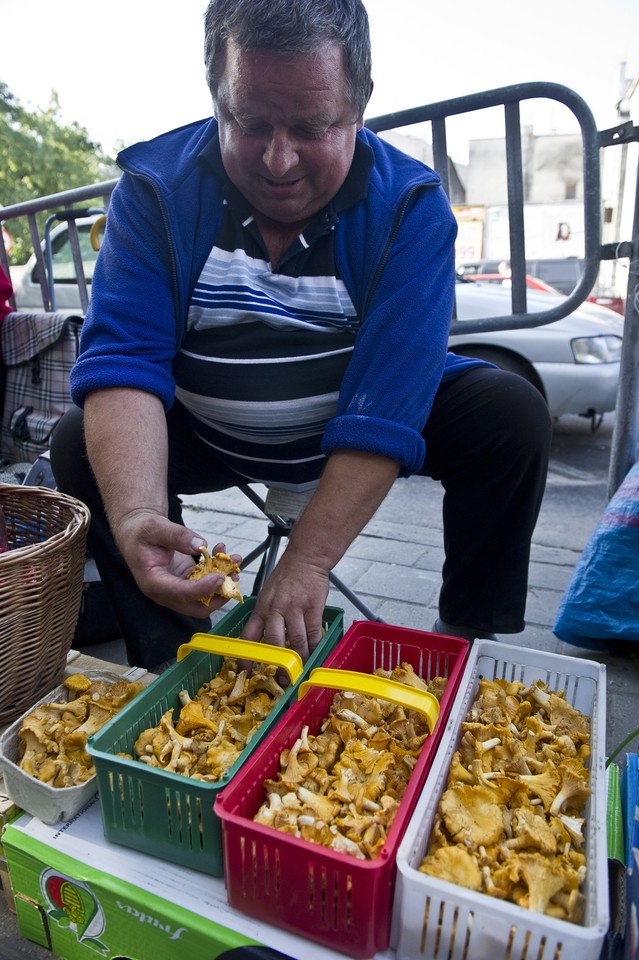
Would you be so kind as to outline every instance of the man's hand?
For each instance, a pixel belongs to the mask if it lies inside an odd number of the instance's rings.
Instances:
[[[263,635],[268,642],[282,646],[285,641],[305,659],[321,640],[323,613],[329,586],[329,574],[342,557],[348,547],[372,517],[394,482],[399,471],[399,464],[386,458],[355,451],[337,451],[329,457],[319,485],[293,528],[286,548],[275,569],[260,592],[253,615],[249,618],[242,634],[244,638],[259,641]]]
[[[241,633],[244,639],[267,642],[279,646],[289,645],[305,662],[323,637],[323,614],[329,587],[328,574],[318,566],[296,558],[294,550],[287,548],[279,562],[259,593],[254,610]]]
[[[115,534],[118,545],[142,592],[157,603],[183,614],[204,619],[227,602],[224,597],[214,596],[208,605],[203,603],[201,599],[213,593],[224,580],[223,574],[209,574],[197,580],[187,580],[186,576],[193,568],[200,546],[207,546],[206,541],[195,532],[150,511],[137,511],[122,518]],[[212,552],[226,552],[224,543],[217,543]],[[242,558],[236,555],[232,557],[238,564]]]

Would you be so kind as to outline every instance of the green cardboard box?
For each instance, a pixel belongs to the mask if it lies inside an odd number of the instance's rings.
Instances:
[[[20,933],[24,938],[51,949],[52,953],[63,960],[244,960],[250,958],[276,960],[335,960],[340,955],[314,944],[310,954],[308,944],[299,937],[250,918],[227,906],[224,881],[111,843],[104,838],[97,795],[71,820],[50,826],[25,814],[6,826],[2,839],[12,885]],[[388,951],[383,960],[392,960],[393,954]]]

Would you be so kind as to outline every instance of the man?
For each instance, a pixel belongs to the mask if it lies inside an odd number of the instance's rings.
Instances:
[[[148,667],[168,658],[207,610],[200,601],[216,581],[183,579],[202,538],[180,524],[179,496],[254,481],[301,491],[314,491],[243,632],[246,639],[288,640],[305,658],[319,640],[330,571],[376,511],[397,478],[421,471],[442,481],[446,490],[444,512],[446,552],[438,629],[467,636],[522,630],[530,540],[544,489],[550,430],[545,403],[524,381],[488,365],[446,353],[453,299],[455,222],[436,173],[365,131],[362,119],[372,86],[367,15],[360,0],[211,0],[205,16],[207,74],[216,117],[131,147],[119,156],[123,176],[114,192],[72,386],[73,400],[84,407],[85,445],[109,519],[106,523],[84,454],[79,410],[58,430],[51,459],[59,486],[89,503],[92,513],[91,547],[122,624],[130,660]]]

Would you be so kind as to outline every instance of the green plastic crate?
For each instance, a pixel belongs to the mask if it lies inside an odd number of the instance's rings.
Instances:
[[[321,665],[343,636],[344,611],[340,608],[325,607],[326,632],[321,642],[309,658],[297,683],[291,684],[222,780],[215,783],[196,781],[182,775],[152,767],[117,754],[132,754],[136,739],[143,730],[156,725],[167,710],[173,709],[176,719],[180,709],[179,692],[185,689],[193,696],[201,685],[217,674],[222,664],[223,656],[194,651],[171,667],[97,733],[89,738],[87,749],[94,761],[105,837],[110,841],[218,877],[223,877],[221,824],[213,809],[215,799],[274,726],[295,697],[298,686],[313,668]],[[215,625],[211,632],[219,636],[238,637],[255,604],[255,597],[249,597]]]

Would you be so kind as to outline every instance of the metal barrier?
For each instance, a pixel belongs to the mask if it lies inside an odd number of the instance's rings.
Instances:
[[[468,333],[482,331],[540,326],[566,316],[586,299],[596,280],[601,260],[629,258],[628,295],[626,299],[624,332],[608,482],[608,495],[613,495],[639,456],[639,168],[635,193],[635,207],[631,240],[605,245],[601,244],[601,212],[600,149],[639,141],[639,128],[628,122],[599,133],[590,108],[573,90],[558,84],[538,82],[508,86],[377,117],[367,122],[368,127],[377,132],[425,122],[431,123],[434,166],[449,194],[448,155],[446,139],[446,119],[485,108],[504,106],[510,253],[512,280],[512,315],[463,321],[463,330]],[[525,252],[523,168],[521,141],[520,102],[538,98],[556,100],[571,109],[581,129],[584,194],[584,224],[585,244],[583,273],[575,289],[555,308],[542,312],[528,312],[526,305],[526,257]],[[462,325],[453,319],[451,334],[459,332]]]
[[[54,220],[67,221],[68,225],[70,244],[82,309],[85,313],[88,305],[88,292],[79,242],[76,220],[93,212],[93,208],[83,209],[76,205],[98,198],[102,201],[100,210],[108,208],[110,196],[117,182],[117,178],[111,180],[78,188],[0,208],[0,224],[22,217],[26,217],[29,225],[44,310],[51,310],[54,306],[54,299],[52,291],[53,283],[51,264],[46,262],[46,254],[36,214],[53,211],[53,215],[47,219],[46,230]],[[8,277],[9,273],[9,265],[4,245],[0,242],[0,262]]]
[[[368,119],[366,127],[378,132],[426,122],[431,124],[434,164],[448,194],[449,184],[446,120],[451,117],[501,105],[504,109],[511,277],[511,297],[512,313],[506,316],[486,317],[463,321],[463,331],[469,333],[540,326],[567,316],[587,298],[597,278],[601,260],[629,258],[629,279],[617,405],[609,474],[609,496],[614,493],[639,455],[639,170],[631,240],[601,246],[601,223],[600,149],[639,140],[639,129],[629,122],[599,133],[590,108],[573,90],[558,84],[538,82],[508,86]],[[575,115],[581,131],[584,196],[584,265],[581,277],[574,290],[557,306],[542,312],[527,311],[523,160],[522,156],[520,106],[522,101],[539,98],[559,101]],[[44,309],[52,308],[49,281],[36,215],[44,211],[67,211],[58,219],[68,219],[75,268],[84,310],[88,299],[74,218],[89,212],[78,210],[77,205],[100,197],[105,208],[118,179],[114,179],[0,209],[0,222],[27,215],[37,264]],[[4,247],[0,243],[0,261],[8,274],[8,264]],[[461,331],[462,325],[454,317],[450,334]]]
[[[382,116],[367,122],[367,126],[376,132],[423,122],[431,122],[434,166],[442,179],[444,189],[449,193],[448,159],[446,121],[450,117],[492,107],[504,107],[510,256],[512,315],[463,321],[463,331],[470,333],[491,330],[538,326],[565,317],[586,299],[596,280],[600,264],[601,198],[598,132],[593,115],[584,101],[570,89],[554,83],[530,83],[509,86]],[[524,188],[520,112],[520,103],[526,99],[551,99],[563,103],[573,112],[580,125],[583,146],[582,155],[584,194],[584,233],[585,237],[584,270],[577,286],[558,306],[543,312],[527,312],[526,262],[524,232]],[[461,332],[462,327],[454,319],[450,334]]]

